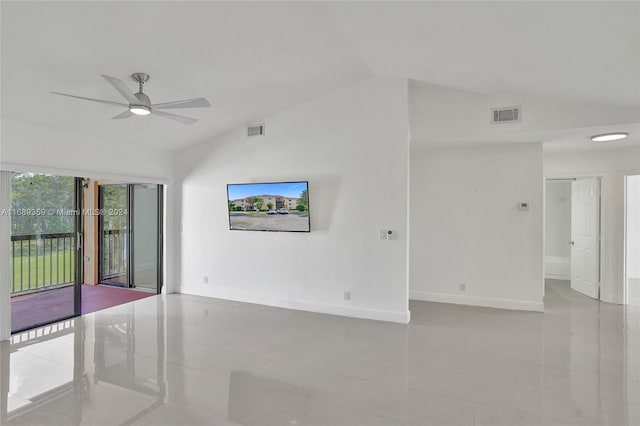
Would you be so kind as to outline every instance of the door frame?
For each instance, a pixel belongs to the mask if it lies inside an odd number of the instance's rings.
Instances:
[[[602,242],[607,237],[603,225],[608,214],[608,210],[602,201],[605,197],[606,189],[603,182],[608,173],[600,172],[588,172],[586,173],[560,173],[545,175],[543,178],[543,212],[544,217],[543,222],[543,243],[542,247],[543,267],[543,278],[542,282],[543,290],[543,297],[545,294],[545,267],[544,263],[545,255],[545,246],[546,216],[546,183],[550,180],[574,180],[588,178],[598,178],[600,183],[600,194],[599,207],[600,211],[598,228],[599,226],[599,270],[598,274],[599,290],[599,298],[595,300],[602,300],[603,277],[604,259],[604,246]]]
[[[75,224],[76,232],[76,248],[75,271],[76,276],[74,286],[74,310],[75,316],[80,316],[82,313],[82,296],[82,284],[84,280],[84,229],[83,216],[83,187],[84,179],[79,177],[75,177],[75,190],[76,216]]]
[[[157,233],[158,237],[157,246],[157,294],[161,294],[163,289],[164,277],[164,184],[157,184],[157,210],[158,214],[157,227],[158,225]]]
[[[639,176],[640,180],[640,171],[632,172],[624,173],[623,177],[624,181],[623,190],[623,212],[624,216],[623,227],[623,245],[624,243],[623,252],[623,305],[629,305],[629,282],[627,262],[628,252],[627,253],[628,243],[627,239],[628,235],[628,210],[627,206],[628,202],[628,178],[632,176]]]

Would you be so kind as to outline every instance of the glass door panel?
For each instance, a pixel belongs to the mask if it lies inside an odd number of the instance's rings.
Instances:
[[[12,181],[11,244],[11,325],[12,333],[78,315],[80,311],[80,294],[81,262],[77,259],[82,255],[77,239],[81,216],[77,213],[80,202],[80,183],[78,178],[29,173],[15,173]]]
[[[136,184],[132,186],[132,236],[133,267],[132,280],[133,287],[144,288],[156,291],[158,280],[158,250],[159,196],[158,185],[152,184]]]

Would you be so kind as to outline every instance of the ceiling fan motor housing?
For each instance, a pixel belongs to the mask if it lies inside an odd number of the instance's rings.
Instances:
[[[150,76],[148,74],[144,73],[133,73],[131,76],[135,81],[139,83],[143,83],[147,82],[150,78]]]
[[[141,105],[150,106],[151,104],[150,99],[147,95],[142,92],[139,92],[134,94],[139,101],[140,101]]]
[[[145,73],[133,73],[131,76],[133,80],[139,83],[139,92],[134,94],[137,99],[139,100],[141,105],[149,107],[151,104],[150,99],[147,95],[143,93],[143,87],[144,83],[151,79],[149,75]],[[133,106],[135,105],[130,105]]]

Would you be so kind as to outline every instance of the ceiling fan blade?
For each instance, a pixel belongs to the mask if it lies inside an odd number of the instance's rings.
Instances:
[[[171,119],[180,122],[184,124],[192,124],[198,121],[197,119],[169,113],[152,109],[152,114],[155,114],[161,117]]]
[[[126,85],[123,81],[113,77],[103,75],[101,76],[114,87],[125,99],[130,104],[140,104],[140,101]]]
[[[111,118],[114,119],[125,119],[130,117],[133,115],[135,115],[129,110],[127,110]]]
[[[50,93],[63,96],[80,99],[95,102],[114,105],[127,107],[128,105],[120,102],[116,102],[112,101],[98,99],[92,98],[84,97],[73,95],[56,92],[50,92]]]
[[[155,109],[159,109],[195,108],[201,108],[210,107],[211,105],[206,98],[201,97],[199,98],[188,99],[182,100],[162,103],[156,104],[150,106]]]

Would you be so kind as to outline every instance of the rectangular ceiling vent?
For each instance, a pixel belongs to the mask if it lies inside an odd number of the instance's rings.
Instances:
[[[517,122],[521,121],[521,106],[514,106],[516,107],[496,108],[491,109],[492,117],[492,123],[504,123]]]
[[[251,126],[248,127],[248,135],[249,137],[258,136],[264,136],[265,127],[263,123],[259,125]]]

